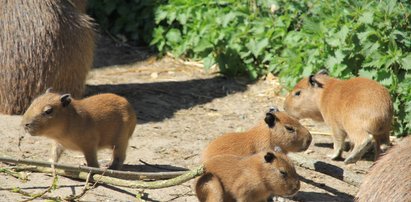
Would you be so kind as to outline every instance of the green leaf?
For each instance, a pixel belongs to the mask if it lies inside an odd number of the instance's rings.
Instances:
[[[267,38],[265,38],[257,42],[253,39],[249,41],[246,45],[256,58],[257,57],[258,57],[264,49],[268,46],[269,42]]]
[[[362,68],[364,69],[360,69],[358,73],[360,77],[362,77],[370,79],[374,79],[377,75],[377,71],[374,69],[370,69]]]
[[[198,53],[206,50],[207,49],[213,48],[213,44],[210,42],[205,38],[201,38],[199,42],[193,49],[193,51]]]
[[[364,12],[358,20],[360,22],[366,24],[371,24],[373,21],[373,12],[367,11],[369,12]]]
[[[181,35],[180,30],[174,28],[172,29],[171,29],[167,32],[166,37],[167,41],[174,43],[178,43],[181,39]]]
[[[411,55],[410,53],[408,54],[404,57],[401,59],[401,63],[402,69],[407,70],[411,70]]]

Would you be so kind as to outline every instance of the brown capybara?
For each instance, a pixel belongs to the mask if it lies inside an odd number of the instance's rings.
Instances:
[[[90,17],[80,11],[85,10],[85,3],[78,0],[73,1],[65,0],[15,0],[11,1],[0,0],[0,78],[0,113],[11,114],[22,114],[28,107],[33,99],[50,87],[62,92],[71,92],[74,97],[82,97],[86,77],[89,70],[92,65],[94,45],[94,34],[93,25]]]
[[[245,132],[235,133],[227,133],[215,139],[207,146],[202,155],[202,160],[205,161],[217,155],[224,154],[230,154],[242,156],[245,156],[260,152],[265,150],[274,149],[275,146],[279,146],[284,152],[296,152],[305,151],[309,146],[312,139],[311,135],[307,129],[299,123],[299,121],[289,116],[284,112],[279,111],[277,108],[271,108],[266,114],[264,121],[263,121],[253,128]]]
[[[354,147],[350,154],[345,160],[345,164],[354,163],[359,160],[368,149],[374,144],[377,157],[381,151],[380,146],[381,143],[389,144],[389,136],[393,115],[393,107],[390,95],[387,89],[375,81],[364,78],[354,78],[347,80],[342,80],[330,77],[326,71],[322,70],[315,75],[302,79],[287,96],[284,105],[284,110],[291,115],[299,119],[304,118],[310,118],[317,121],[323,121],[332,128],[334,143],[334,152],[331,157],[335,160],[341,158],[345,139],[347,135]]]
[[[233,155],[219,155],[205,162],[204,165],[205,172],[197,181],[195,187],[197,197],[202,202],[215,202],[240,201],[244,202],[265,201],[272,195],[283,196],[290,196],[296,193],[300,187],[300,183],[299,178],[292,163],[283,152],[262,151],[256,154],[244,157]]]
[[[404,201],[411,201],[411,136],[404,139],[398,144],[388,150],[387,153],[380,157],[371,168],[369,172],[364,179],[356,196],[356,201],[362,202],[375,201],[391,201],[395,202]]]
[[[113,155],[110,169],[120,169],[125,159],[129,139],[133,132],[136,125],[136,116],[133,108],[125,98],[112,94],[101,94],[89,97],[79,100],[74,99],[68,94],[60,95],[49,91],[35,99],[23,116],[22,125],[27,132],[34,136],[44,136],[55,140],[52,152],[52,161],[57,162],[63,150],[64,149],[77,150],[82,152],[87,160],[87,166],[98,167],[97,154],[97,150],[101,148],[109,148],[113,149]]]

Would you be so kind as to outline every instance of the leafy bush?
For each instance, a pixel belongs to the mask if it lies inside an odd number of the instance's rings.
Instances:
[[[389,89],[393,98],[395,110],[395,135],[402,135],[410,133],[411,127],[411,5],[410,1],[380,0],[382,1],[366,0],[362,1],[348,0],[325,1],[321,0],[204,0],[169,0],[167,4],[162,5],[156,10],[155,17],[156,26],[151,44],[156,46],[161,53],[170,52],[177,56],[202,60],[207,68],[217,63],[222,74],[235,75],[246,73],[253,79],[271,72],[278,74],[283,84],[288,87],[295,85],[298,80],[320,69],[327,68],[334,77],[349,78],[355,76],[367,77],[378,81]]]
[[[148,45],[152,38],[152,32],[155,26],[154,19],[154,12],[157,6],[161,4],[165,0],[93,0],[88,0],[88,12],[97,22],[102,30],[105,30],[121,39],[130,41],[136,44],[143,45]]]

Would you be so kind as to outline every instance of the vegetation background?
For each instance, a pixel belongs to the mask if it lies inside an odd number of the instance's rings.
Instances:
[[[411,133],[411,1],[405,0],[332,0],[170,0],[89,0],[88,12],[94,17],[100,29],[130,44],[151,47],[161,55],[169,53],[177,57],[203,61],[205,69],[217,64],[221,73],[230,76],[247,75],[253,80],[264,76],[270,72],[278,76],[285,89],[289,89],[300,79],[322,69],[328,69],[332,76],[344,79],[356,76],[366,77],[378,81],[390,90],[395,108],[394,135],[403,136]]]

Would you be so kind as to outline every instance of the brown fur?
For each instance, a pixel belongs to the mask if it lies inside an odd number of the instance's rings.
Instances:
[[[92,64],[94,44],[94,33],[90,17],[78,11],[85,9],[85,3],[77,0],[73,2],[66,0],[0,0],[0,50],[1,54],[0,65],[0,113],[13,114],[22,114],[28,107],[33,99],[50,87],[62,92],[71,92],[74,97],[80,97],[83,93],[86,76]],[[77,4],[83,8],[74,8]]]
[[[393,147],[374,164],[365,178],[356,197],[356,201],[364,202],[369,201],[411,201],[411,137],[407,137],[397,145]]]
[[[261,151],[272,149],[276,146],[279,146],[284,152],[298,152],[306,150],[310,145],[312,137],[308,130],[295,119],[289,116],[284,112],[276,111],[267,113],[267,115],[272,114],[275,118],[275,124],[272,128],[264,121],[263,121],[253,128],[245,132],[235,133],[228,133],[221,136],[212,141],[206,148],[203,153],[203,162],[217,155],[224,154],[230,154],[242,156],[245,156],[257,153]],[[288,129],[294,130],[292,132]]]
[[[53,161],[57,162],[61,153],[64,148],[81,151],[85,156],[88,166],[98,167],[97,156],[97,150],[101,148],[109,148],[113,149],[113,158],[110,168],[115,169],[120,169],[125,159],[128,141],[134,130],[136,123],[136,116],[132,107],[125,98],[112,94],[101,94],[89,97],[81,100],[77,100],[69,98],[71,102],[65,106],[61,95],[54,93],[47,92],[35,99],[23,116],[22,124],[27,132],[34,136],[43,136],[54,139],[55,143],[53,151]],[[51,108],[51,113],[47,115],[47,110]]]
[[[232,155],[219,155],[209,160],[204,163],[205,173],[198,180],[195,188],[198,199],[202,202],[206,201],[208,202],[239,201],[243,202],[250,201],[265,201],[270,195],[289,196],[294,194],[299,190],[300,186],[299,178],[291,161],[281,152],[270,152],[265,151],[247,157],[243,157]],[[275,157],[272,159],[265,159],[269,152]]]
[[[345,163],[354,163],[359,160],[371,145],[374,144],[377,157],[380,151],[380,143],[383,142],[389,145],[389,135],[391,128],[393,113],[393,108],[391,99],[388,90],[375,81],[363,78],[354,78],[347,80],[341,80],[330,77],[325,74],[318,74],[311,77],[311,83],[309,78],[302,79],[294,88],[286,98],[284,106],[285,110],[291,115],[297,118],[310,118],[319,121],[324,121],[333,129],[334,149],[333,159],[337,159],[341,158],[345,137],[348,136],[354,146],[353,150],[345,161]]]

